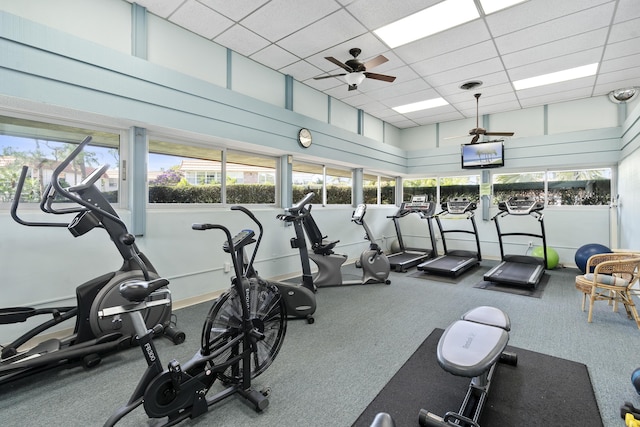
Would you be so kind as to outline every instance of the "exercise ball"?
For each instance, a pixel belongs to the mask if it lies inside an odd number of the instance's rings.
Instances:
[[[592,256],[597,254],[608,253],[613,252],[609,248],[603,245],[599,244],[592,243],[581,246],[576,252],[575,257],[575,262],[577,266],[583,274],[585,274],[586,266],[588,259]]]
[[[547,269],[553,269],[558,266],[559,260],[559,256],[557,252],[552,248],[547,246]],[[532,249],[531,256],[538,257],[544,259],[544,251],[542,246],[537,246]]]
[[[636,368],[633,372],[631,376],[631,381],[637,393],[640,395],[640,368]]]
[[[401,251],[400,245],[398,240],[396,239],[391,243],[390,248],[391,253],[397,253]]]

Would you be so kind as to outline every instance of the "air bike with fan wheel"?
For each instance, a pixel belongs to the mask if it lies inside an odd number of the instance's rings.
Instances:
[[[74,215],[70,222],[31,222],[18,217],[18,208],[24,184],[28,174],[28,166],[22,168],[11,209],[11,216],[19,224],[36,227],[66,227],[74,237],[80,237],[95,229],[105,230],[123,258],[123,264],[118,270],[98,276],[76,288],[77,306],[43,308],[15,307],[0,308],[0,324],[15,324],[33,318],[49,318],[10,343],[3,345],[0,360],[0,385],[48,369],[65,364],[80,362],[86,367],[96,366],[103,355],[131,345],[135,331],[131,322],[119,316],[107,320],[101,319],[98,313],[104,308],[125,302],[118,291],[121,285],[142,280],[151,281],[159,279],[156,270],[144,254],[138,250],[135,240],[104,195],[95,184],[106,172],[108,164],[97,168],[80,183],[73,186],[63,187],[59,181],[61,175],[69,165],[77,162],[80,154],[92,138],[87,137],[55,168],[49,184],[45,188],[40,204],[41,210],[47,214]],[[166,281],[146,298],[144,311],[140,313],[146,326],[163,325],[164,335],[170,337],[177,345],[186,339],[183,333],[171,327],[171,304],[170,293]],[[73,333],[63,338],[51,338],[54,334],[44,335],[55,327],[62,328],[62,322],[76,318]],[[67,202],[66,207],[54,206],[62,199]],[[71,269],[76,268],[72,259],[65,263]]]
[[[252,270],[252,264],[258,249],[261,235],[256,239],[254,230],[245,229],[233,236],[226,227],[216,224],[192,224],[193,230],[221,230],[227,237],[222,249],[230,254],[235,274],[230,289],[214,302],[204,323],[200,348],[189,361],[181,363],[174,359],[164,366],[152,340],[153,336],[163,331],[161,325],[150,328],[145,324],[143,314],[148,304],[147,297],[166,284],[164,280],[131,282],[120,285],[120,294],[129,303],[100,310],[100,317],[106,319],[121,315],[129,318],[136,331],[138,342],[148,366],[128,402],[112,414],[104,426],[112,426],[136,408],[142,405],[147,415],[163,426],[171,426],[189,418],[195,418],[206,413],[211,406],[231,396],[239,395],[259,413],[268,406],[270,389],[259,391],[252,388],[252,379],[264,372],[272,363],[279,351],[285,337],[287,322],[286,305],[276,286],[263,281],[251,280],[245,272]],[[226,387],[211,396],[207,396],[216,380],[220,380]],[[256,242],[251,259],[245,264],[245,247]],[[235,205],[231,210],[240,210],[246,214],[258,225],[258,220],[248,209]]]

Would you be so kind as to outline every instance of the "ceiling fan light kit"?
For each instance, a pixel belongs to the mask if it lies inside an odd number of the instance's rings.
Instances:
[[[366,78],[388,82],[394,82],[397,77],[368,72],[367,70],[388,61],[382,54],[368,61],[363,62],[356,57],[361,54],[361,49],[357,48],[353,48],[348,51],[354,57],[344,63],[332,57],[324,57],[330,62],[342,68],[347,73],[336,74],[332,75],[320,76],[313,78],[316,80],[335,77],[343,77],[348,85],[348,90],[355,90]]]

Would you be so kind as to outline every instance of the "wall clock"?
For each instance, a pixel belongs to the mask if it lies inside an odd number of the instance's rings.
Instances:
[[[304,128],[303,128],[299,130],[298,135],[298,141],[301,146],[305,148],[308,148],[312,143],[312,137],[311,133],[308,129]]]

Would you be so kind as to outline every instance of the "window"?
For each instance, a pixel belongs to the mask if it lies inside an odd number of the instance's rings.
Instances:
[[[465,198],[471,201],[478,202],[479,200],[479,191],[480,175],[464,175],[466,176],[443,177],[439,178],[440,190],[440,201],[441,203],[454,198]]]
[[[436,201],[437,197],[437,178],[432,178],[407,179],[403,181],[403,202],[410,202],[413,196],[426,195],[430,201]]]
[[[515,196],[522,197],[529,197],[539,201],[545,201],[545,190],[544,186],[545,172],[526,172],[524,173],[500,174],[495,174],[492,176],[493,190],[493,204],[496,205],[500,202],[506,201],[510,198]]]
[[[28,166],[29,170],[21,196],[24,202],[39,202],[45,187],[49,183],[54,170],[86,136],[91,136],[92,140],[60,176],[62,186],[69,186],[78,184],[93,171],[105,164],[111,165],[96,184],[111,203],[119,202],[119,156],[120,134],[16,118],[0,116],[0,202],[10,202],[14,197],[15,189],[22,167]]]
[[[548,205],[608,205],[611,200],[611,169],[607,168],[601,169],[574,170],[558,171],[551,171],[547,172],[548,187],[547,202]]]
[[[206,148],[176,143],[150,138],[147,177],[149,188],[149,203],[222,203],[222,151],[218,149]]]
[[[327,204],[352,204],[352,173],[350,170],[346,170],[335,168],[326,167],[325,171],[326,181],[326,188]]]
[[[312,191],[315,195],[311,202],[322,204],[324,187],[323,183],[324,179],[324,167],[321,165],[298,162],[294,161],[292,165],[292,196],[293,204],[300,200],[307,194]]]
[[[597,169],[571,170],[506,174],[493,174],[493,203],[497,204],[514,196],[525,196],[532,197],[539,201],[545,201],[548,206],[603,205],[608,205],[611,200],[611,176],[612,172],[610,168],[601,168]]]
[[[274,158],[260,156],[253,154],[234,151],[228,151],[226,162],[226,202],[230,204],[248,203],[259,204],[276,204],[276,159]]]
[[[395,185],[396,181],[395,178],[368,174],[363,174],[363,184],[364,204],[395,204]]]
[[[150,203],[222,203],[225,196],[228,204],[274,204],[276,196],[276,158],[229,150],[226,154],[226,165],[223,169],[223,150],[170,142],[150,138],[149,145],[149,163],[148,178]]]
[[[309,192],[314,192],[315,196],[312,202],[319,203],[323,203],[323,191],[326,195],[326,204],[352,204],[352,174],[350,170],[346,170],[315,164],[299,162],[294,161],[292,165],[292,178],[293,188],[292,195],[294,203]]]

